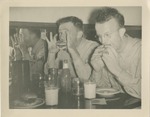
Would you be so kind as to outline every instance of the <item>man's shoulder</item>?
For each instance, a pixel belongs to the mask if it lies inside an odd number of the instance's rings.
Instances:
[[[96,41],[92,41],[92,40],[85,39],[85,44],[88,44],[86,45],[97,47],[99,45]]]
[[[46,40],[42,39],[38,40],[41,41],[39,42],[45,45],[46,44]]]
[[[129,38],[128,46],[127,46],[129,50],[133,50],[131,51],[130,52],[134,55],[136,53],[141,53],[141,39],[135,38],[129,36],[128,38]]]
[[[42,39],[39,39],[37,43],[36,43],[34,47],[38,47],[43,46],[46,44],[46,41]]]
[[[132,38],[133,42],[132,45],[133,43],[133,47],[137,47],[140,48],[141,46],[141,39],[136,38]]]
[[[40,53],[38,52],[43,51],[44,48],[45,50],[46,45],[46,41],[42,39],[40,39],[33,48],[33,52],[36,53]]]
[[[131,47],[140,47],[141,45],[141,39],[137,38],[134,38],[128,35],[127,36],[129,42],[127,43],[131,45]]]

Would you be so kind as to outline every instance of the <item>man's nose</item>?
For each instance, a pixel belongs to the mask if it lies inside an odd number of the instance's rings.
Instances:
[[[65,41],[66,41],[66,37],[64,35],[60,35],[59,38],[60,40]]]
[[[107,45],[110,44],[108,39],[104,38],[101,38],[101,42],[103,45]]]

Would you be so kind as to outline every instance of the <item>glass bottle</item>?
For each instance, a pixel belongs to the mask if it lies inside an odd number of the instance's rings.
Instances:
[[[48,74],[47,84],[48,88],[51,84],[52,86],[51,79],[52,79],[50,74]]]
[[[44,98],[44,79],[40,73],[39,75],[39,84],[38,89],[39,87],[38,94],[39,99],[40,98]]]
[[[58,70],[55,68],[50,68],[49,70],[49,74],[51,77],[51,83],[55,86],[57,86],[58,82],[57,84],[58,76]]]
[[[63,62],[63,68],[61,80],[61,89],[63,93],[71,93],[71,76],[68,64],[68,62],[69,61],[65,60]]]

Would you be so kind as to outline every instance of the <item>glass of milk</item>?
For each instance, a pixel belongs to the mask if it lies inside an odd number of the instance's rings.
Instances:
[[[85,82],[84,85],[84,97],[88,99],[92,99],[96,97],[96,83],[91,81],[87,81],[89,82]]]
[[[58,94],[59,88],[57,87],[45,87],[45,99],[46,105],[55,106],[53,105],[58,105]]]

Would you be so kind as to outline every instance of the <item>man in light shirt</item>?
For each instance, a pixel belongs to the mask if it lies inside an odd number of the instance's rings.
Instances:
[[[127,93],[132,96],[139,98],[141,98],[141,40],[136,38],[133,38],[126,34],[126,30],[124,27],[124,19],[123,15],[119,13],[116,9],[107,7],[101,7],[97,12],[97,14],[95,22],[95,27],[98,38],[99,36],[99,41],[103,44],[97,48],[94,53],[91,59],[91,63],[94,69],[93,72],[93,78],[94,78],[96,82],[98,87],[105,88],[113,88]]]
[[[33,28],[27,27],[29,28],[21,28],[19,32],[21,34],[17,34],[17,33],[12,36],[11,35],[11,40],[13,44],[13,48],[15,49],[15,57],[16,55],[15,59],[18,60],[29,60],[30,62],[30,66],[31,66],[30,70],[31,74],[37,74],[41,73],[41,75],[44,71],[43,72],[45,59],[46,49],[46,44],[45,40],[41,39],[41,34],[40,29]]]
[[[45,66],[45,73],[49,72],[48,71],[48,68],[60,68],[61,70],[62,66],[61,65],[62,61],[67,59],[69,63],[69,67],[70,71],[72,77],[79,77],[81,81],[83,81],[88,80],[91,74],[91,66],[89,65],[89,61],[90,57],[94,50],[98,45],[96,42],[88,40],[84,38],[83,28],[83,24],[81,20],[79,18],[73,16],[67,17],[58,20],[57,24],[58,24],[59,39],[62,41],[67,43],[67,50],[64,50],[57,47],[57,39],[56,41],[57,36],[56,34],[53,38],[52,33],[50,33],[50,41],[47,40],[49,48],[49,50],[47,62]]]

